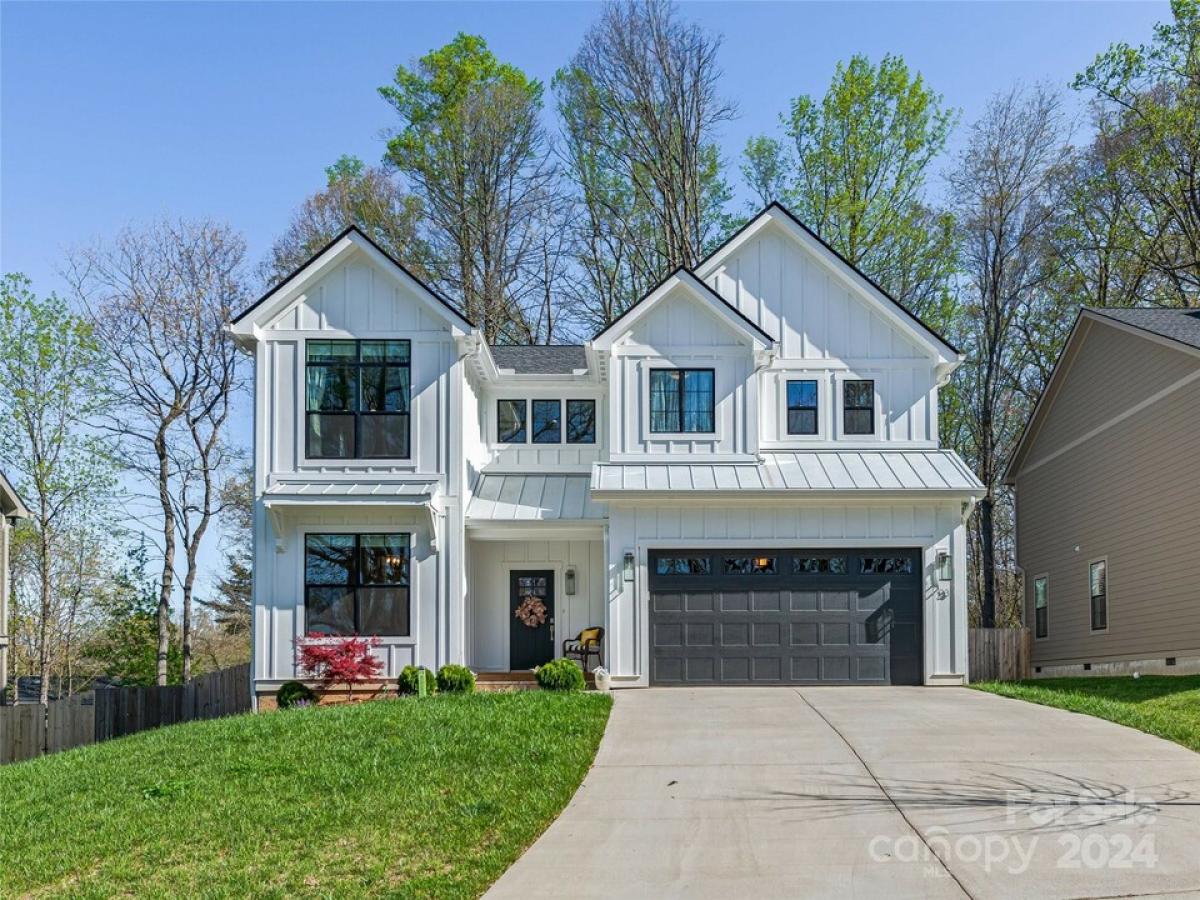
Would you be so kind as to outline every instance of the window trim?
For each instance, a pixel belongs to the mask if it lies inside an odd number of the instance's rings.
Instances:
[[[837,407],[838,437],[847,440],[876,441],[880,439],[879,426],[881,418],[880,401],[877,385],[878,378],[846,374],[838,378]],[[868,433],[849,433],[846,428],[846,414],[848,410],[862,410],[866,407],[846,407],[846,386],[853,382],[863,382],[871,384],[872,404],[870,408],[872,430]]]
[[[342,336],[314,336],[301,339],[299,349],[300,375],[298,387],[299,393],[298,439],[297,444],[302,450],[302,461],[324,464],[333,461],[355,464],[415,466],[414,439],[413,340],[409,337],[377,336],[362,338]],[[402,415],[407,419],[408,435],[407,447],[408,453],[404,456],[365,456],[357,454],[350,456],[326,456],[314,455],[310,452],[308,423],[310,415],[321,415],[319,411],[309,412],[308,407],[308,346],[310,342],[353,342],[355,346],[355,367],[362,369],[361,346],[364,342],[397,342],[408,344],[408,363],[404,364],[384,361],[381,365],[408,368],[408,413],[368,412],[360,411],[323,413],[329,415],[350,415],[354,417],[355,442],[356,451],[360,440],[359,418],[377,415]],[[361,393],[356,399],[356,407],[361,401]]]
[[[1108,570],[1108,557],[1105,555],[1089,560],[1086,572],[1087,586],[1089,630],[1089,634],[1103,634],[1109,630],[1110,596],[1110,574]],[[1092,567],[1099,563],[1104,563],[1105,579],[1104,606],[1105,622],[1104,628],[1095,628],[1092,607],[1091,579]]]
[[[406,531],[362,530],[362,526],[350,527],[325,526],[318,530],[305,530],[301,532],[301,557],[300,561],[303,597],[302,619],[304,636],[308,636],[309,587],[341,587],[341,585],[310,585],[307,580],[307,541],[309,536],[351,536],[355,538],[354,561],[354,582],[350,587],[355,591],[354,606],[355,627],[359,625],[359,604],[357,592],[360,587],[374,587],[405,586],[408,591],[408,635],[384,634],[374,635],[382,641],[397,644],[415,644],[420,629],[417,619],[419,604],[415,604],[417,573],[414,556],[415,538],[413,526],[408,525]],[[361,547],[361,538],[367,535],[375,535],[404,537],[408,585],[363,585],[358,582],[359,575],[358,571]],[[347,635],[322,635],[321,638],[339,638]],[[372,636],[355,632],[359,636],[368,637]]]
[[[1033,614],[1032,630],[1035,640],[1047,640],[1050,635],[1050,578],[1048,572],[1033,576],[1031,583],[1031,598]],[[1046,609],[1046,633],[1039,636],[1037,632],[1037,584],[1040,580],[1045,582]]]
[[[717,388],[716,369],[712,366],[676,366],[655,365],[647,367],[645,394],[646,428],[649,440],[660,440],[676,438],[684,440],[712,440],[719,439],[717,412]],[[659,431],[654,429],[654,419],[651,401],[654,373],[661,371],[681,373],[678,384],[679,402],[679,427],[683,427],[683,396],[684,372],[706,372],[712,375],[712,429],[704,431]]]
[[[824,380],[815,376],[809,376],[798,373],[787,373],[783,379],[782,402],[783,407],[782,418],[783,429],[781,437],[785,440],[819,440],[823,437],[822,416],[823,407],[821,396],[823,392]],[[815,428],[814,432],[790,432],[790,413],[792,408],[789,403],[788,392],[791,384],[810,382],[815,386],[815,406],[813,407]],[[797,407],[802,410],[808,407]]]

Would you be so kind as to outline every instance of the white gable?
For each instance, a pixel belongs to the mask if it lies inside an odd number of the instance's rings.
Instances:
[[[773,206],[696,270],[706,283],[738,310],[779,339],[781,359],[932,359],[952,366],[958,362],[958,354],[792,220]]]
[[[450,326],[444,315],[429,308],[428,301],[419,288],[406,283],[357,249],[306,287],[267,327],[273,330],[340,330],[358,334],[378,332],[444,331]]]
[[[674,347],[730,347],[743,346],[747,343],[744,333],[733,328],[710,311],[709,304],[701,301],[683,286],[678,286],[633,326],[626,339],[634,343],[659,348]]]

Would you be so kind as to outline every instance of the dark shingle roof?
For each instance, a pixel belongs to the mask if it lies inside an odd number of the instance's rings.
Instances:
[[[586,354],[583,345],[490,345],[490,349],[498,369],[513,369],[516,374],[570,374],[578,369],[587,369]]]
[[[1090,312],[1193,347],[1200,350],[1200,309],[1128,308],[1089,308]]]

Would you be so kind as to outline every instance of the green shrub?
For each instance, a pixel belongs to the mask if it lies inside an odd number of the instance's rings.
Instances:
[[[447,664],[440,669],[437,677],[439,690],[448,693],[472,693],[475,689],[475,674],[465,666],[453,664]]]
[[[419,672],[424,672],[427,693],[432,694],[437,691],[437,679],[433,671],[422,666],[406,665],[401,672],[398,678],[398,692],[403,695],[419,695]]]
[[[564,658],[559,658],[547,663],[536,670],[537,683],[544,689],[558,691],[579,691],[585,688],[585,678],[581,669],[574,661]]]
[[[277,707],[283,709],[292,707],[300,703],[311,704],[317,702],[317,696],[313,690],[301,682],[295,680],[286,682],[280,686],[276,696]]]

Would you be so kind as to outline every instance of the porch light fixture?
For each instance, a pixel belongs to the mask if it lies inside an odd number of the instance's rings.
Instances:
[[[952,581],[953,577],[950,554],[946,551],[940,549],[937,553],[935,566],[936,576],[939,581]]]
[[[576,574],[574,568],[568,568],[565,573],[565,591],[566,595],[571,596],[575,595],[576,591]]]
[[[630,551],[625,551],[623,559],[623,580],[626,582],[633,582],[634,578],[634,553]]]

